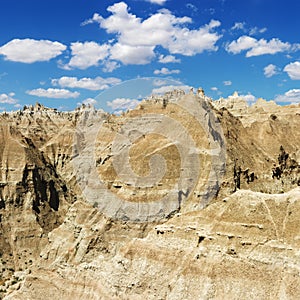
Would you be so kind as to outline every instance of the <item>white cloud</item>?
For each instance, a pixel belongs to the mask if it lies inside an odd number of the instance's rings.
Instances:
[[[249,103],[247,104],[251,104],[257,101],[257,98],[253,95],[249,93],[250,94],[243,95],[239,95],[240,98],[242,98],[247,102]]]
[[[251,35],[255,35],[259,33],[263,33],[267,31],[267,28],[262,28],[254,27],[250,29],[249,34]]]
[[[300,89],[291,89],[282,95],[278,95],[274,100],[275,102],[280,103],[295,104],[299,104],[300,102]]]
[[[223,81],[223,84],[226,86],[231,86],[232,84],[232,82],[228,80],[227,81]]]
[[[245,31],[245,22],[235,22],[234,26],[230,28],[232,29],[230,30],[241,30]]]
[[[146,0],[146,1],[154,4],[163,5],[165,4],[167,0]]]
[[[186,28],[179,29],[175,31],[173,38],[169,39],[166,47],[171,53],[176,54],[180,54],[188,56],[192,56],[204,52],[205,50],[210,51],[215,51],[219,48],[215,45],[221,36],[216,33],[212,32],[213,29],[220,26],[221,24],[220,22],[215,20],[211,20],[211,22],[197,30],[190,30]]]
[[[72,68],[63,62],[64,61],[60,59],[58,60],[57,61],[57,66],[61,69],[70,71],[68,70],[72,70]]]
[[[163,68],[159,70],[160,69],[155,70],[154,73],[156,75],[162,74],[163,75],[178,74],[180,73],[180,70],[170,70],[167,68],[163,67]]]
[[[247,104],[251,104],[257,101],[257,98],[253,95],[250,93],[242,95],[239,95],[237,91],[233,93],[233,95],[228,96],[228,99],[234,99],[239,98],[243,99],[247,102],[249,103]]]
[[[196,29],[190,30],[186,25],[192,23],[192,19],[188,17],[177,17],[166,9],[162,9],[144,20],[129,12],[127,3],[121,2],[108,7],[107,10],[112,14],[106,18],[94,13],[93,18],[86,21],[82,24],[98,23],[101,28],[105,29],[107,33],[116,35],[115,43],[110,50],[111,54],[110,58],[121,61],[125,64],[142,64],[149,63],[153,57],[155,57],[154,51],[157,46],[161,46],[172,54],[180,54],[188,56],[195,55],[204,51],[217,51],[216,42],[222,37],[214,30],[221,25],[219,21],[211,20],[209,24],[203,26]],[[175,59],[168,57],[167,59]]]
[[[159,58],[159,62],[162,63],[180,63],[181,61],[180,59],[176,59],[176,57],[172,55],[168,55],[164,56],[165,55],[160,55]]]
[[[66,50],[66,46],[58,42],[54,42],[47,40],[22,39],[21,39],[15,39],[0,47],[0,54],[4,56],[6,60],[17,62],[28,63],[32,63],[36,62],[47,61],[60,55],[64,51]]]
[[[258,40],[252,37],[248,36],[240,36],[237,40],[232,42],[226,46],[226,50],[231,53],[237,54],[245,50],[249,50],[246,53],[246,57],[257,56],[267,54],[277,54],[275,53],[291,50],[292,46],[288,43],[285,43],[276,38],[274,38],[269,41],[262,39]]]
[[[153,81],[153,85],[156,86],[162,86],[167,84],[167,81],[166,80],[156,79],[154,80]]]
[[[112,101],[108,101],[107,104],[110,107],[115,111],[125,111],[129,109],[133,109],[141,102],[135,99],[123,98],[117,98]]]
[[[91,19],[88,19],[83,22],[79,25],[84,26],[85,26],[89,24],[96,23],[94,22],[99,23],[104,19],[98,14],[96,12]]]
[[[246,57],[257,56],[267,54],[275,54],[279,52],[281,52],[288,51],[291,47],[290,43],[285,43],[281,41],[278,39],[271,39],[268,43],[265,39],[261,39],[257,42],[256,46],[251,49],[246,53]]]
[[[108,73],[112,72],[116,69],[120,67],[120,64],[118,62],[114,61],[111,61],[109,60],[104,62],[104,67],[102,68],[103,72],[108,72]]]
[[[65,87],[72,88],[79,88],[91,90],[103,90],[108,88],[112,85],[114,85],[120,83],[121,81],[120,79],[112,77],[107,78],[97,77],[93,79],[91,78],[83,78],[79,79],[76,77],[70,77],[64,76],[58,79],[52,79],[51,83],[55,86]]]
[[[289,77],[293,80],[300,80],[300,63],[299,61],[295,61],[297,62],[290,63],[284,67],[284,71],[288,73]]]
[[[214,91],[218,91],[218,88],[216,87],[211,87],[211,90]]]
[[[238,40],[232,42],[226,46],[226,50],[234,54],[237,54],[244,50],[246,50],[255,47],[257,41],[255,38],[247,36],[242,36],[238,38]]]
[[[186,85],[168,85],[166,86],[161,86],[163,87],[153,89],[152,92],[153,95],[160,95],[170,91],[172,91],[176,89],[179,90],[185,90],[183,91],[187,92],[189,91],[191,87]]]
[[[277,66],[273,65],[274,64],[270,64],[264,68],[264,75],[268,78],[269,78],[277,74],[278,74],[278,70]]]
[[[68,90],[64,89],[62,89],[50,88],[46,89],[39,88],[37,89],[26,91],[26,93],[33,96],[49,98],[59,98],[57,99],[64,98],[76,98],[81,94],[78,92],[72,92]]]
[[[118,43],[116,43],[111,49],[111,53],[110,58],[115,60],[119,60],[120,61],[125,65],[131,64],[142,65],[150,63],[153,58],[155,57],[154,48],[155,47],[143,46],[135,46]]]
[[[105,59],[109,54],[110,45],[106,44],[101,45],[95,42],[86,42],[82,43],[80,42],[76,42],[71,44],[72,57],[68,64],[63,68],[68,69],[77,68],[81,69],[85,69],[92,66],[98,66],[99,62]]]
[[[0,94],[0,103],[3,104],[15,104],[19,101],[14,98],[15,94],[13,93],[6,94],[4,93],[2,94]]]
[[[260,28],[256,27],[256,26],[251,28],[247,28],[246,23],[244,22],[235,22],[234,26],[231,27],[231,31],[235,31],[239,30],[245,32],[245,33],[248,32],[250,36],[251,35],[254,35],[263,33],[268,30],[266,29],[268,28]]]
[[[300,50],[300,43],[294,43],[296,44],[292,44],[291,49],[291,51],[295,52]]]
[[[85,99],[82,103],[86,105],[93,105],[97,104],[97,101],[95,99],[91,98],[86,98],[88,99]]]

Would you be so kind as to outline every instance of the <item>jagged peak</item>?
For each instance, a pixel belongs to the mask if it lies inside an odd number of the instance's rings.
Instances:
[[[255,102],[253,106],[261,107],[272,106],[276,107],[279,106],[275,103],[276,102],[272,100],[268,101],[267,100],[262,98],[258,98],[256,102]]]

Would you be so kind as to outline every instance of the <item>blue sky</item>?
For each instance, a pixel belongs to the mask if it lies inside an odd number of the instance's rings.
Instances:
[[[151,89],[174,83],[181,86],[203,87],[207,95],[215,99],[226,97],[237,91],[252,103],[258,96],[281,104],[300,103],[300,20],[299,16],[300,2],[295,0],[278,1],[264,0],[190,0],[186,1],[172,0],[138,0],[124,1],[86,0],[1,0],[0,23],[0,110],[13,110],[38,101],[47,106],[69,110],[74,108],[81,103],[99,103],[95,105],[109,111],[124,109],[133,106],[137,99],[143,97],[138,90],[134,90],[140,83],[126,85],[127,80],[146,77],[156,77],[152,83]],[[110,99],[100,96],[110,94],[118,99]],[[133,91],[127,95],[124,91],[129,89]]]

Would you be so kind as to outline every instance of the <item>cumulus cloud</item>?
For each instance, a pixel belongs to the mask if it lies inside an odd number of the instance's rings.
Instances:
[[[64,89],[62,89],[50,88],[46,89],[39,88],[37,89],[26,91],[26,93],[33,96],[49,98],[59,98],[57,99],[64,98],[76,98],[81,94],[78,92],[72,92],[68,90]]]
[[[118,112],[122,111],[126,111],[130,109],[133,109],[141,102],[135,99],[125,98],[117,98],[112,101],[108,101],[107,104],[108,106],[112,108],[113,111],[117,111]]]
[[[109,54],[110,45],[106,44],[101,45],[95,42],[86,42],[82,43],[80,42],[76,42],[71,44],[71,51],[72,57],[68,64],[63,68],[68,69],[77,68],[81,69],[85,69],[92,66],[97,66],[99,63],[99,61],[103,61]]]
[[[154,49],[154,47],[144,46],[136,46],[128,45],[120,43],[117,43],[111,47],[110,58],[112,59],[121,61],[124,65],[133,64],[138,65],[142,65],[150,63],[151,61],[155,56]]]
[[[47,40],[22,39],[21,39],[13,39],[13,40],[4,45],[0,49],[0,55],[4,55],[5,59],[10,61],[26,63],[32,63],[36,62],[47,61],[58,56],[62,54],[62,52],[66,50],[66,46],[56,41],[54,42]]]
[[[286,42],[286,43],[283,42],[278,39],[271,39],[269,42],[263,39],[260,39],[255,46],[246,53],[246,57],[257,56],[267,54],[277,54],[275,53],[287,51],[291,48],[290,44]]]
[[[299,61],[295,61],[297,62],[290,63],[284,67],[284,71],[287,72],[287,73],[292,80],[300,80],[300,63]]]
[[[246,94],[240,95],[236,92],[234,92],[234,94],[229,96],[228,99],[242,98],[243,99],[247,102],[249,103],[247,104],[251,104],[257,101],[257,97],[256,97],[250,93]]]
[[[3,93],[1,94],[0,95],[0,103],[3,104],[15,104],[19,101],[14,98],[15,94],[16,93],[11,93],[7,94]]]
[[[105,61],[103,65],[104,65],[102,69],[104,71],[102,72],[106,72],[108,73],[112,72],[116,69],[120,67],[120,64],[119,63],[115,61],[108,60],[106,61]]]
[[[244,95],[240,95],[238,96],[242,98],[247,102],[249,103],[247,104],[251,104],[256,102],[257,101],[257,97],[256,97],[253,95],[249,93],[249,94]]]
[[[278,74],[278,70],[277,66],[273,65],[274,64],[270,64],[264,68],[264,75],[268,78],[269,78],[277,74]]]
[[[231,86],[232,84],[233,83],[229,80],[225,81],[223,81],[223,84],[226,86]]]
[[[97,104],[97,101],[95,99],[91,98],[86,98],[88,99],[85,99],[82,103],[86,105],[93,105]]]
[[[278,103],[296,104],[299,104],[300,102],[300,89],[292,89],[281,95],[279,95],[275,97],[274,101]]]
[[[226,46],[226,50],[231,53],[236,54],[240,53],[243,51],[248,50],[246,53],[246,57],[258,56],[266,54],[275,54],[279,52],[283,52],[288,51],[292,49],[292,45],[287,42],[285,43],[276,38],[274,38],[269,41],[262,39],[258,40],[252,37],[248,36],[240,36],[237,40],[233,41]]]
[[[183,91],[187,92],[189,91],[191,87],[186,85],[167,85],[157,88],[153,89],[152,92],[153,95],[160,95],[170,91],[172,91],[176,89],[179,90],[185,90]]]
[[[146,1],[154,4],[163,5],[165,4],[167,0],[146,0]]]
[[[226,46],[226,50],[231,53],[236,54],[237,54],[245,50],[255,47],[257,41],[255,38],[247,36],[243,36],[239,38],[238,39],[238,40],[232,42]]]
[[[98,23],[100,27],[110,34],[115,34],[115,39],[111,46],[109,59],[120,61],[124,64],[145,64],[150,62],[155,56],[154,49],[159,46],[169,51],[170,54],[179,54],[189,56],[195,55],[207,51],[217,51],[216,42],[222,37],[214,30],[222,24],[216,20],[212,20],[207,24],[201,27],[194,29],[189,29],[187,25],[192,23],[192,19],[185,16],[181,17],[177,17],[166,9],[162,9],[144,20],[129,12],[129,9],[126,3],[120,2],[106,8],[112,14],[106,18],[96,13],[91,19],[85,21],[82,25],[93,23]],[[165,63],[168,62],[178,62],[175,57],[170,55],[165,57],[161,55],[160,60]]]
[[[174,70],[170,70],[167,68],[163,67],[163,68],[159,70],[160,69],[155,70],[154,73],[156,75],[161,75],[159,74],[166,75],[175,74],[179,74],[180,72],[181,71],[176,69]]]
[[[98,23],[100,23],[103,19],[99,14],[95,13],[92,18],[88,19],[84,21],[79,25],[84,26],[85,26],[89,24]]]
[[[181,29],[176,31],[172,40],[172,37],[168,42],[166,47],[171,53],[176,54],[180,54],[188,56],[192,56],[203,52],[206,50],[211,51],[215,51],[219,48],[215,45],[221,36],[214,32],[212,32],[215,28],[220,26],[221,24],[220,22],[215,20],[211,20],[210,23],[204,26],[197,30],[189,30],[186,28]]]
[[[218,91],[218,88],[216,87],[211,87],[211,90],[214,91]]]
[[[181,60],[176,58],[176,57],[172,55],[168,55],[164,56],[165,55],[160,55],[159,58],[159,62],[162,63],[180,63],[181,61]]]
[[[120,79],[112,77],[107,78],[97,77],[93,79],[94,78],[83,78],[79,79],[76,77],[70,77],[64,76],[58,79],[52,79],[51,83],[55,86],[65,87],[72,88],[79,88],[91,90],[103,90],[108,88],[113,85],[120,83],[121,81]]]

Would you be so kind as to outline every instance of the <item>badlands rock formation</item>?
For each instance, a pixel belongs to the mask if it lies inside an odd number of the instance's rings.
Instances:
[[[61,112],[38,105],[15,112],[0,114],[0,299],[276,299],[300,299],[300,105],[281,107],[261,99],[250,107],[236,95],[232,99],[211,102],[205,95],[186,95],[177,92],[160,99],[144,100],[138,108],[119,117],[83,107],[72,112]],[[191,156],[194,162],[200,162],[201,172],[184,173],[186,179],[194,175],[191,192],[175,185],[181,177],[180,172],[194,168],[192,164],[182,167],[181,160],[185,157],[177,143],[172,142],[171,130],[147,133],[140,122],[137,131],[130,131],[130,147],[126,148],[127,142],[120,145],[120,132],[126,132],[126,128],[132,129],[138,120],[161,122],[161,115],[173,120],[175,136],[178,140],[185,135],[175,126],[182,125],[194,142],[193,146],[197,157]],[[140,219],[132,220],[129,214],[113,206],[101,206],[107,199],[97,194],[103,188],[131,205],[121,209],[136,207],[136,203],[150,203],[158,201],[170,191],[180,192],[181,200],[173,207],[162,205],[161,215],[155,212],[155,218],[145,219],[145,207],[138,211]],[[195,107],[202,107],[215,116],[204,114],[199,121],[192,111],[186,112],[177,102],[184,101]],[[119,167],[131,164],[133,174],[138,174],[137,181],[131,182]],[[128,150],[130,162],[113,160],[123,148]],[[161,172],[162,176],[157,184],[152,179]],[[103,180],[102,188],[97,187],[96,178]],[[225,157],[220,146],[223,139],[226,152]],[[142,188],[136,184],[140,178],[148,178],[141,183]],[[208,194],[214,196],[205,203]],[[221,126],[222,137],[217,134]],[[88,177],[92,171],[97,176]],[[211,189],[205,189],[209,182]]]

